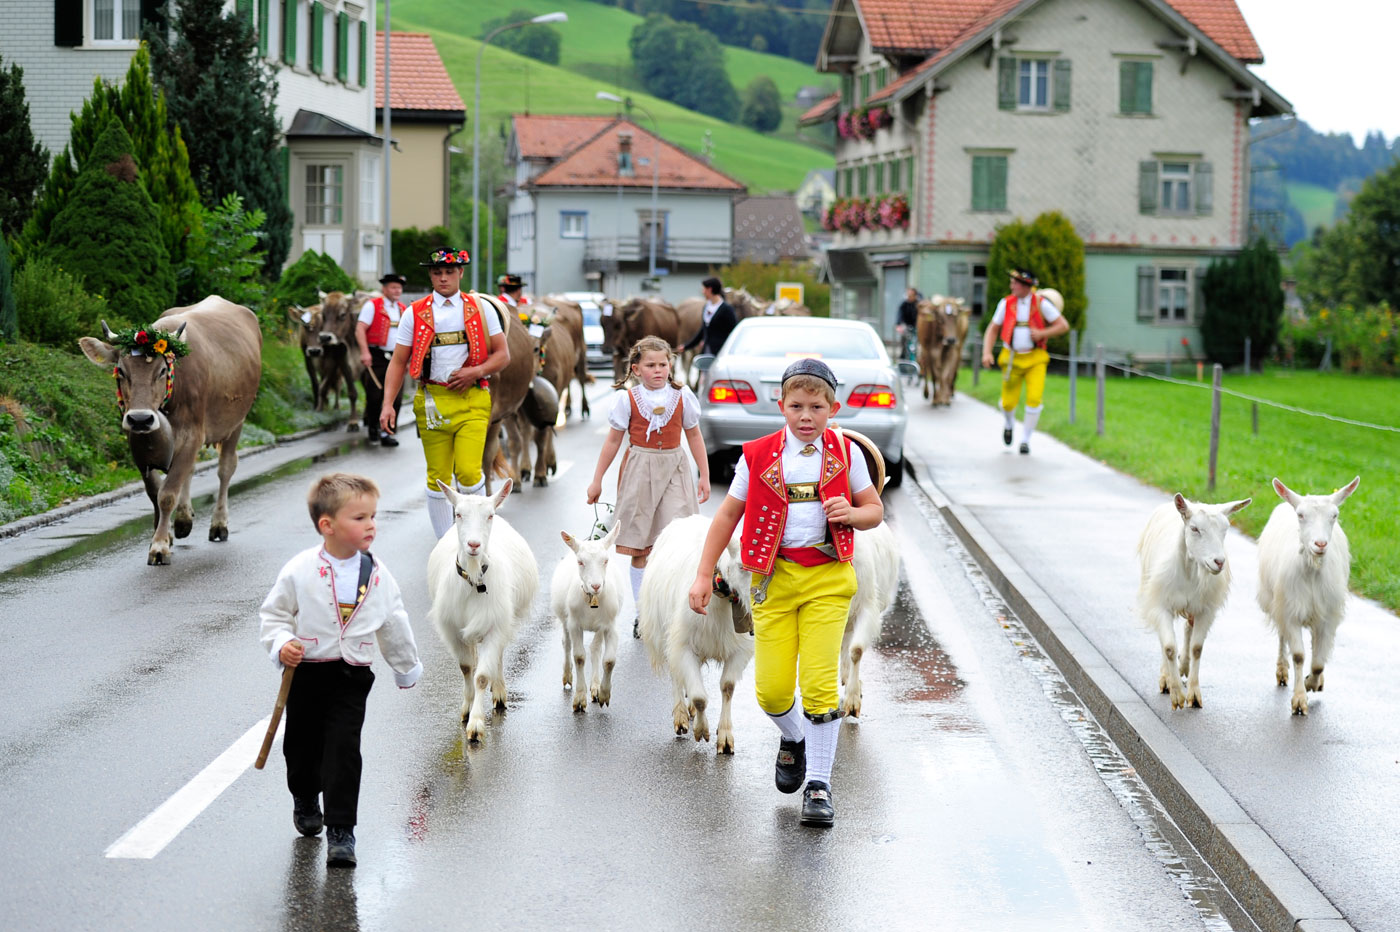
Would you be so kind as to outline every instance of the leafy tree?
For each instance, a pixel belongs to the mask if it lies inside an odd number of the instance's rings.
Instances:
[[[296,261],[286,268],[273,290],[270,303],[272,317],[279,315],[286,308],[296,306],[308,306],[320,302],[319,292],[341,291],[351,294],[358,286],[357,282],[350,276],[328,255],[307,249]]]
[[[396,229],[391,232],[391,252],[393,268],[406,279],[406,290],[425,292],[431,290],[431,282],[428,269],[418,265],[435,249],[448,247],[455,242],[470,242],[469,236],[464,240],[455,241],[445,226],[437,226],[424,230],[416,228]]]
[[[503,32],[492,40],[492,44],[523,56],[554,65],[559,63],[561,38],[559,32],[548,24],[532,24]],[[483,24],[479,36],[484,37],[499,27],[511,23],[527,21],[537,14],[529,10],[515,9],[505,16],[487,21]]]
[[[8,246],[4,238],[0,236],[0,340],[13,341],[17,337],[18,331],[17,311],[12,276],[13,271]]]
[[[202,208],[202,231],[187,268],[181,271],[187,280],[181,283],[182,290],[201,296],[216,294],[236,303],[259,311],[267,294],[261,276],[264,264],[262,227],[266,218],[261,210],[246,210],[242,198],[236,194],[228,194],[218,207],[212,210]]]
[[[139,181],[140,167],[133,155],[134,146],[120,120],[111,119],[98,138],[74,186],[73,192],[53,221],[44,250],[45,256],[82,276],[88,289],[104,296],[112,304],[140,320],[153,320],[174,303],[176,279],[161,239],[160,218],[149,193]]]
[[[1205,300],[1205,309],[1200,328],[1204,348],[1210,359],[1227,366],[1239,365],[1244,359],[1244,339],[1250,338],[1252,359],[1260,362],[1271,353],[1278,337],[1283,309],[1282,277],[1278,255],[1265,239],[1257,239],[1237,256],[1215,260],[1203,275],[1202,290]]]
[[[817,269],[809,262],[790,261],[773,264],[763,263],[752,260],[743,260],[711,271],[710,274],[720,278],[727,287],[735,288],[742,287],[757,297],[770,301],[775,296],[777,282],[797,282],[803,284],[804,303],[816,317],[830,317],[830,285],[819,280]]]
[[[45,258],[35,257],[26,262],[13,277],[19,336],[23,341],[57,347],[74,354],[79,353],[78,340],[83,336],[99,335],[100,322],[105,319],[113,329],[120,329],[130,323],[120,311],[114,314],[103,297],[87,293],[80,278]]]
[[[782,114],[779,91],[774,81],[768,75],[759,75],[753,79],[743,92],[739,120],[744,125],[764,133],[771,132],[781,126]]]
[[[688,108],[731,122],[738,112],[738,98],[725,70],[723,49],[714,35],[691,23],[679,23],[661,15],[652,15],[634,28],[629,43],[635,71],[649,93]]]
[[[1331,307],[1346,303],[1361,307],[1385,302],[1393,307],[1400,306],[1400,161],[1366,180],[1352,202],[1350,212],[1331,229],[1318,231],[1310,244],[1301,248],[1297,269],[1300,293],[1306,302]]]
[[[988,306],[993,308],[996,300],[1008,293],[1009,272],[1013,268],[1024,268],[1036,275],[1042,287],[1055,288],[1063,295],[1065,306],[1061,310],[1073,330],[1082,331],[1086,323],[1088,302],[1085,283],[1083,242],[1066,216],[1057,210],[1039,215],[1029,226],[1020,220],[1000,226],[991,247],[987,266]],[[1068,351],[1068,336],[1051,339],[1049,346],[1051,352],[1063,353]]]
[[[8,70],[0,66],[0,164],[5,168],[0,173],[0,236],[12,236],[19,231],[33,207],[35,192],[45,176],[48,163],[47,153],[34,138],[30,125],[29,107],[25,97],[22,67],[12,64]]]
[[[199,223],[199,195],[190,173],[188,154],[179,128],[170,131],[164,98],[157,95],[151,82],[149,52],[143,44],[133,56],[125,81],[119,88],[95,77],[92,95],[83,103],[81,112],[73,115],[70,143],[53,162],[34,209],[14,245],[23,259],[40,250],[49,238],[51,226],[73,192],[80,169],[86,164],[110,117],[116,117],[127,131],[134,161],[141,166],[141,182],[157,209],[161,244],[173,268],[184,267],[188,249],[187,241]]]
[[[290,248],[292,221],[279,155],[280,126],[275,107],[277,84],[272,68],[259,53],[255,31],[246,18],[231,11],[225,16],[223,0],[175,0],[170,30],[151,26],[147,32],[153,69],[169,109],[168,124],[178,129],[189,148],[189,163],[205,207],[216,208],[231,194],[240,195],[248,212],[261,211],[264,216],[264,272],[271,278],[279,273]]]

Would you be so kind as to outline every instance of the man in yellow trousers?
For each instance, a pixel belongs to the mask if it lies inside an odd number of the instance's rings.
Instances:
[[[1020,454],[1030,454],[1030,441],[1043,408],[1042,399],[1049,356],[1046,346],[1048,339],[1066,333],[1069,325],[1060,308],[1034,290],[1037,283],[1033,274],[1024,269],[1012,269],[1010,273],[1010,294],[999,302],[984,333],[982,365],[988,369],[994,365],[992,351],[999,334],[1003,347],[995,363],[1003,368],[1001,403],[1004,419],[1002,439],[1008,447],[1013,443],[1014,414],[1024,383],[1026,403]]]

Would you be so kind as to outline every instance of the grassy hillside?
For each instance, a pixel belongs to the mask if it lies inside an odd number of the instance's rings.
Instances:
[[[430,32],[449,72],[470,111],[473,105],[475,63],[480,44],[474,39],[482,23],[518,7],[540,13],[562,10],[570,16],[569,22],[552,24],[561,34],[561,63],[556,68],[492,47],[483,56],[481,94],[483,132],[488,132],[517,112],[552,113],[613,113],[617,105],[594,99],[599,89],[631,96],[654,115],[661,135],[689,149],[700,151],[706,131],[710,132],[714,165],[749,185],[751,193],[796,189],[811,168],[832,166],[831,154],[795,141],[795,107],[786,103],[783,128],[770,137],[681,108],[641,92],[633,75],[627,43],[639,17],[621,10],[582,0],[513,0],[501,3],[468,5],[444,19],[440,4],[424,0],[399,0],[392,6],[393,30]],[[726,63],[732,81],[740,91],[755,75],[767,73],[775,82],[785,102],[804,84],[832,84],[831,76],[818,75],[812,67],[781,57],[726,47]]]
[[[1289,202],[1300,214],[1304,222],[1304,229],[1310,232],[1319,226],[1330,227],[1334,219],[1338,195],[1336,191],[1327,189],[1318,185],[1299,182],[1290,182],[1285,184],[1285,188]]]

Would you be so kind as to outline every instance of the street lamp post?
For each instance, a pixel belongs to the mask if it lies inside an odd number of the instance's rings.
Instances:
[[[628,111],[635,107],[643,112],[652,123],[655,146],[653,160],[653,169],[649,247],[648,277],[654,281],[656,277],[656,241],[659,230],[658,201],[660,138],[655,118],[647,109],[636,103],[629,97],[625,99],[614,94],[604,91],[598,91],[595,95],[595,99],[606,100],[623,104]]]
[[[475,94],[473,126],[472,201],[471,257],[477,259],[479,211],[480,107],[481,64],[484,51],[494,37],[507,30],[533,24],[567,21],[568,17],[565,12],[553,12],[534,17],[528,20],[505,24],[484,36],[476,58],[475,77]],[[474,260],[471,264],[471,290],[477,291],[479,283],[479,262]]]

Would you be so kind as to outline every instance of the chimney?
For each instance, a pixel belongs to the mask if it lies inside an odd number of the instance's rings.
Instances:
[[[623,177],[632,177],[634,173],[633,161],[631,149],[632,139],[632,134],[630,130],[619,130],[618,135],[618,174]]]

